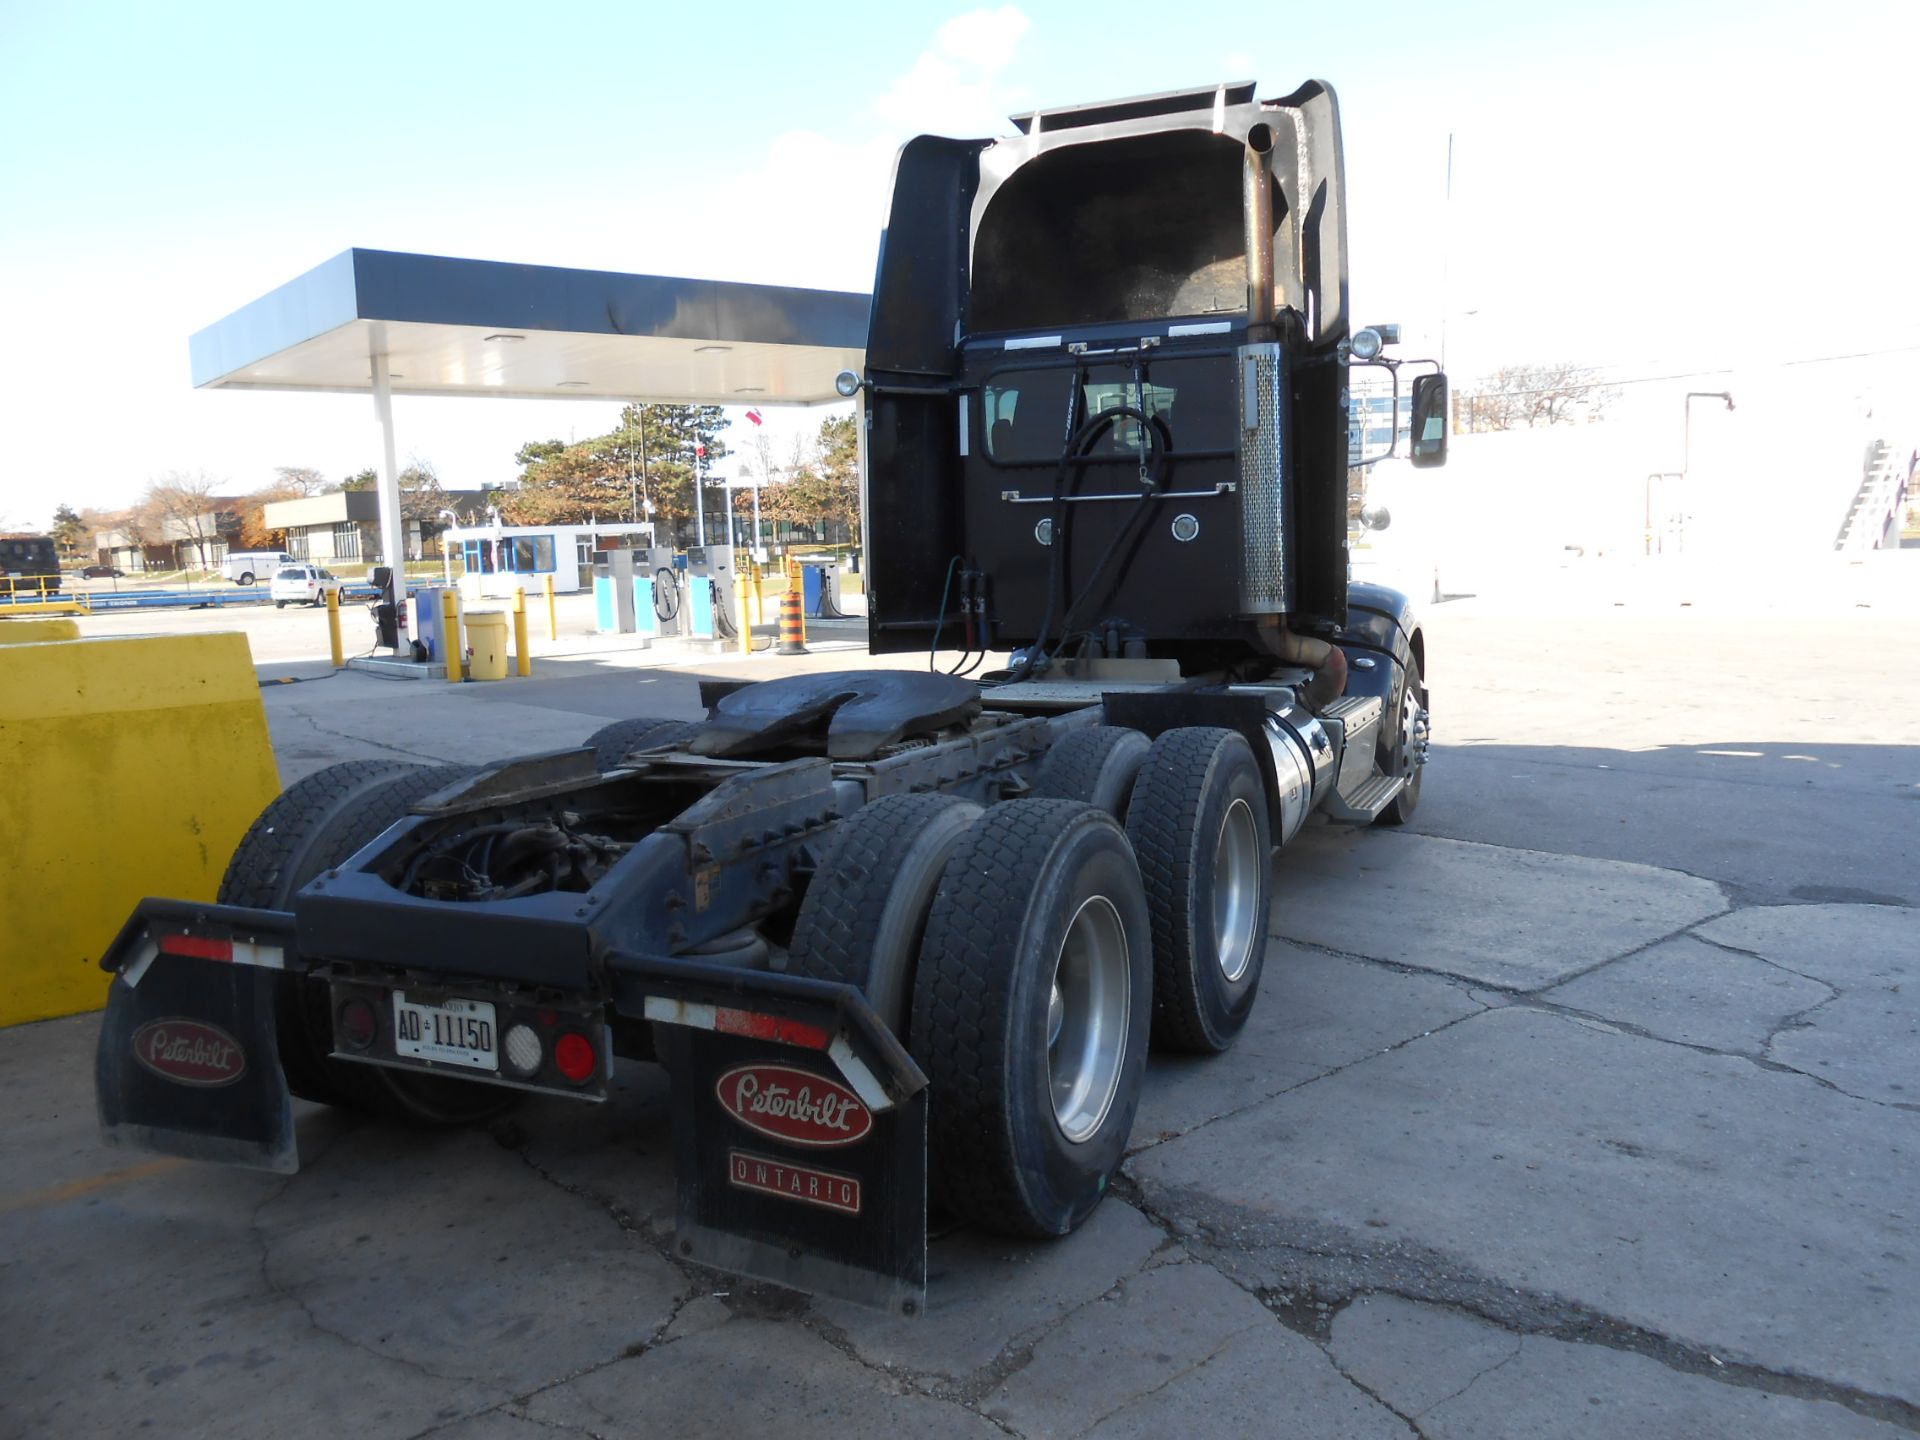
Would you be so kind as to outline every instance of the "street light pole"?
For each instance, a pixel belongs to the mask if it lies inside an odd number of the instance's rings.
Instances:
[[[1715,398],[1723,401],[1727,411],[1733,411],[1735,407],[1734,399],[1728,391],[1720,392],[1687,392],[1685,399],[1685,424],[1683,432],[1683,466],[1681,474],[1684,482],[1689,470],[1690,460],[1690,443],[1691,401],[1695,398]]]
[[[1691,404],[1694,398],[1711,398],[1721,400],[1729,413],[1735,409],[1735,403],[1730,391],[1715,392],[1687,392],[1684,403],[1683,460],[1679,489],[1681,510],[1680,523],[1680,537],[1683,544],[1687,508],[1691,503],[1690,468]]]

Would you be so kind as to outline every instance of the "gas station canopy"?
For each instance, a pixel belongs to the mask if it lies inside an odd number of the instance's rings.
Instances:
[[[870,301],[862,294],[617,273],[352,249],[264,295],[190,338],[192,377],[195,388],[375,392],[376,358],[386,361],[391,393],[725,404],[811,404],[836,401],[835,375],[861,367]]]

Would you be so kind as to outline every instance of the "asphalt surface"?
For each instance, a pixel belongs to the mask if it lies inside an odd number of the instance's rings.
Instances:
[[[1121,1184],[1077,1235],[1035,1247],[959,1231],[935,1239],[926,1316],[908,1323],[680,1267],[670,1253],[672,1188],[663,1077],[632,1065],[604,1108],[540,1101],[488,1132],[422,1135],[312,1108],[299,1121],[305,1170],[291,1180],[142,1157],[99,1144],[91,1104],[92,1016],[1,1031],[0,1435],[441,1436],[1080,1435],[1900,1437],[1920,1424],[1920,696],[1914,608],[1747,612],[1575,604],[1547,616],[1465,600],[1428,614],[1437,744],[1417,821],[1404,831],[1342,831],[1316,822],[1282,855],[1261,1004],[1236,1049],[1208,1062],[1155,1057]],[[619,715],[697,715],[696,679],[860,663],[860,654],[679,660],[592,647],[538,661],[535,679],[461,686],[343,677],[263,689],[284,779],[357,755],[482,759],[574,742]],[[308,660],[266,662],[266,679],[316,673]]]

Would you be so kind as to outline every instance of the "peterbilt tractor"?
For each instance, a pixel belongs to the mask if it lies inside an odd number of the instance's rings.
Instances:
[[[1384,364],[1392,332],[1349,325],[1340,137],[1334,92],[1317,81],[1269,102],[1244,83],[1019,116],[1008,139],[913,139],[899,154],[862,372],[841,376],[864,438],[870,651],[928,663],[702,686],[705,720],[626,719],[573,748],[480,768],[349,761],[303,778],[266,808],[233,855],[216,903],[143,900],[101,962],[114,975],[96,1063],[100,1120],[112,1141],[287,1173],[298,1168],[292,1096],[434,1126],[488,1122],[528,1095],[602,1101],[617,1062],[656,1061],[671,1076],[677,1252],[693,1263],[914,1315],[925,1301],[928,1213],[1014,1237],[1066,1236],[1096,1208],[1122,1162],[1150,1049],[1224,1052],[1246,1024],[1263,978],[1274,859],[1315,812],[1348,825],[1405,822],[1418,800],[1428,732],[1425,639],[1406,597],[1347,577],[1348,367]],[[1413,380],[1413,463],[1445,460],[1445,377]]]

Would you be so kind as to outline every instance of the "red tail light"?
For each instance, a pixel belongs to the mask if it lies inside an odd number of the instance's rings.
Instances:
[[[560,1035],[554,1044],[552,1053],[555,1066],[564,1078],[573,1083],[580,1084],[592,1079],[597,1071],[598,1059],[592,1042],[579,1032],[569,1031]]]
[[[366,1050],[377,1036],[377,1019],[373,1007],[364,1000],[356,998],[347,1001],[341,1008],[339,1014],[339,1035],[344,1045],[355,1050]]]

